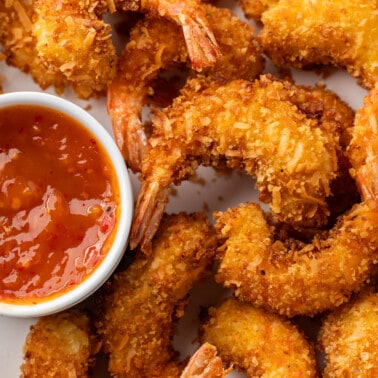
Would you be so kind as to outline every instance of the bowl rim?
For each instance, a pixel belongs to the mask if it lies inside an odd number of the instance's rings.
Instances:
[[[73,118],[83,125],[96,139],[101,145],[103,150],[112,164],[116,174],[116,181],[119,185],[120,209],[117,228],[111,248],[93,272],[81,283],[66,292],[51,299],[43,300],[34,304],[28,303],[14,303],[0,302],[0,315],[15,317],[38,317],[53,314],[67,309],[83,301],[100,288],[109,278],[120,262],[127,247],[133,214],[133,193],[129,173],[122,155],[112,136],[98,120],[84,109],[75,103],[53,94],[31,91],[18,91],[0,94],[0,108],[18,105],[33,105],[45,107],[57,110]]]

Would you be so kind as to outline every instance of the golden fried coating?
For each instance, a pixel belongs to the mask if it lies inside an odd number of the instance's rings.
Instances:
[[[131,31],[130,37],[118,64],[118,73],[109,87],[107,94],[107,101],[108,111],[111,117],[116,141],[128,164],[135,173],[139,171],[146,143],[146,136],[144,132],[141,119],[142,109],[146,102],[146,98],[152,91],[151,85],[158,75],[160,70],[169,68],[176,65],[190,62],[183,34],[178,25],[165,19],[148,17],[138,22]],[[262,73],[264,66],[264,60],[253,34],[253,27],[239,20],[231,11],[208,5],[202,5],[206,12],[206,18],[215,36],[222,54],[213,66],[202,70],[203,74],[229,80],[239,78],[252,80]]]
[[[94,362],[94,355],[98,352],[99,344],[89,317],[86,313],[80,310],[69,310],[57,314],[40,318],[36,324],[32,326],[25,342],[24,349],[24,361],[21,369],[23,378],[66,378],[70,377],[81,378],[88,377],[89,370]]]
[[[376,377],[378,374],[378,294],[372,290],[368,289],[359,294],[359,296],[340,308],[329,314],[325,319],[321,327],[319,338],[320,348],[325,354],[326,367],[323,376],[328,378],[345,377]]]
[[[311,316],[329,309],[335,308],[348,300],[352,293],[358,291],[370,276],[377,261],[378,251],[378,212],[369,208],[365,203],[355,205],[350,211],[340,218],[337,224],[330,231],[317,233],[311,243],[306,244],[298,240],[275,238],[279,231],[269,224],[264,213],[258,204],[248,203],[237,206],[222,213],[218,212],[214,214],[218,236],[223,243],[219,248],[216,256],[219,261],[219,266],[216,276],[216,281],[234,290],[236,296],[243,300],[290,317],[297,315],[307,315]]]
[[[104,299],[104,312],[98,323],[99,334],[103,337],[104,351],[110,356],[109,370],[112,375],[119,377],[179,377],[182,369],[178,363],[171,342],[174,332],[175,320],[182,316],[187,294],[196,281],[208,274],[213,261],[215,245],[215,233],[205,214],[199,213],[189,215],[181,213],[174,215],[166,215],[153,241],[151,253],[148,257],[138,251],[135,261],[124,271],[115,276]]]
[[[72,85],[79,97],[84,98],[104,94],[108,84],[115,77],[117,56],[111,37],[111,27],[101,19],[99,13],[104,7],[98,8],[98,2],[87,0],[72,1],[68,0],[34,0],[35,19],[31,28],[36,39],[36,46],[39,56],[47,67],[53,71],[62,73]]]
[[[235,367],[246,371],[247,377],[317,377],[317,371],[314,350],[307,340],[294,325],[282,317],[269,313],[264,310],[254,308],[251,304],[241,302],[233,298],[229,298],[217,306],[209,309],[209,318],[203,326],[201,339],[214,345],[218,350],[220,356],[225,363],[234,365]]]
[[[262,15],[261,19],[264,26],[258,36],[260,42],[264,50],[276,65],[292,65],[298,67],[310,67],[314,65],[333,65],[346,68],[352,76],[358,78],[361,84],[367,88],[372,88],[378,79],[378,9],[376,0],[365,0],[361,1],[349,0],[340,1],[322,0],[305,1],[301,0],[280,0],[272,3],[268,9]]]
[[[192,65],[193,69],[198,70],[214,65],[220,55],[219,46],[210,27],[206,18],[206,8],[202,7],[201,0],[130,0],[114,0],[116,7],[125,10],[137,10],[148,13],[155,18],[162,17],[169,19],[181,26],[185,40],[187,49]]]
[[[363,106],[357,111],[354,124],[353,133],[353,137],[348,148],[347,153],[353,167],[352,174],[357,180],[360,190],[364,197],[366,202],[373,208],[377,206],[378,180],[378,91],[378,84],[373,88],[364,99]]]
[[[57,92],[61,93],[67,84],[66,78],[61,73],[50,69],[45,66],[42,59],[38,55],[35,38],[32,34],[33,25],[32,20],[35,15],[32,0],[8,0],[6,1],[0,1],[0,40],[7,63],[17,68],[26,73],[29,73],[35,81],[43,90],[53,85]]]
[[[155,111],[153,119],[154,134],[150,139],[142,165],[142,185],[138,198],[130,239],[132,249],[140,243],[146,249],[168,200],[169,187],[173,183],[177,184],[194,173],[199,164],[216,166],[225,165],[237,169],[243,169],[254,177],[262,201],[268,204],[277,219],[301,227],[326,224],[329,211],[326,198],[331,196],[330,183],[338,176],[339,129],[353,123],[353,113],[337,96],[320,88],[296,86],[289,82],[276,79],[271,76],[261,76],[260,80],[250,81],[236,80],[225,83],[215,81],[207,82],[203,79],[194,79],[188,82],[180,97],[176,98],[171,106],[161,111]],[[332,109],[327,107],[332,103]]]

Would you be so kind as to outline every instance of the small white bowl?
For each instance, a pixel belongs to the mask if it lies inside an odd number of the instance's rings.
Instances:
[[[103,285],[111,275],[119,263],[126,249],[133,213],[133,199],[132,188],[126,166],[123,158],[113,139],[105,128],[84,109],[73,103],[57,96],[39,92],[13,92],[0,95],[0,108],[16,105],[36,105],[54,109],[64,113],[75,119],[85,127],[102,145],[114,167],[119,187],[120,200],[119,207],[120,207],[118,220],[116,225],[117,229],[111,247],[94,271],[80,283],[72,289],[50,299],[45,299],[34,304],[14,303],[8,303],[0,301],[0,315],[16,317],[38,317],[58,312],[73,306],[87,298]]]

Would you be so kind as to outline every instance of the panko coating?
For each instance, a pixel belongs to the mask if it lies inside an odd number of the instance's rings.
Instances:
[[[263,27],[258,35],[258,39],[266,53],[276,65],[281,66],[285,65],[303,68],[318,65],[333,65],[337,67],[346,68],[350,75],[358,79],[361,85],[367,88],[372,88],[378,79],[378,6],[376,0],[365,0],[361,1],[351,0],[314,0],[310,1],[296,0],[279,0],[271,3],[261,16]]]
[[[63,74],[74,88],[79,97],[84,98],[105,94],[107,86],[114,77],[116,73],[117,54],[111,38],[111,26],[103,21],[101,17],[106,8],[101,2],[94,2],[90,0],[81,0],[73,2],[69,0],[34,0],[33,5],[36,15],[31,28],[36,40],[36,47],[38,55],[49,69]]]
[[[22,374],[21,378],[65,378],[69,377],[82,378],[90,377],[90,369],[94,362],[94,357],[99,350],[100,346],[91,319],[87,313],[82,310],[68,310],[57,314],[51,315],[40,318],[36,324],[32,325],[24,346],[24,361],[21,367]]]
[[[293,238],[280,238],[278,229],[269,223],[266,215],[258,204],[246,203],[223,212],[214,213],[218,238],[223,242],[216,254],[219,264],[216,274],[216,281],[233,290],[238,298],[269,310],[291,317],[298,315],[312,316],[337,307],[348,300],[353,293],[358,291],[371,276],[378,260],[378,212],[363,203],[357,204],[348,212],[342,216],[331,230],[317,233],[311,242],[307,243]]]
[[[378,375],[378,295],[372,287],[364,290],[355,298],[345,305],[327,315],[321,326],[319,337],[320,350],[324,352],[325,358],[324,378],[349,377],[374,377]]]
[[[117,273],[109,285],[103,300],[104,304],[103,313],[97,322],[98,330],[103,342],[104,352],[109,355],[109,372],[115,377],[179,377],[183,369],[171,344],[175,329],[175,321],[183,315],[187,294],[196,282],[210,273],[213,260],[216,240],[214,231],[205,214],[199,213],[190,214],[180,213],[165,216],[152,243],[152,252],[147,256],[138,251],[134,262],[124,271]]]
[[[121,56],[118,66],[118,72],[108,89],[107,96],[107,108],[112,120],[113,129],[117,143],[124,156],[129,167],[135,172],[139,171],[146,143],[146,135],[143,128],[141,117],[143,107],[147,101],[147,97],[152,91],[151,85],[161,70],[175,66],[190,63],[185,41],[178,25],[165,19],[146,17],[137,23],[131,31],[130,37]],[[219,45],[221,55],[213,66],[204,69],[200,72],[206,75],[229,80],[237,78],[252,80],[262,73],[264,66],[264,59],[254,36],[254,32],[252,27],[235,16],[230,10],[209,5],[203,5],[206,12],[206,17]]]
[[[175,99],[171,106],[153,114],[153,134],[149,141],[142,164],[141,175],[142,186],[139,193],[130,238],[131,249],[140,244],[146,249],[167,203],[170,186],[181,182],[192,175],[200,164],[207,166],[227,166],[231,168],[244,170],[255,178],[260,200],[268,204],[274,216],[297,227],[308,227],[325,225],[330,214],[326,199],[332,195],[330,187],[339,174],[338,156],[340,152],[340,132],[353,124],[353,111],[334,94],[319,87],[296,86],[291,82],[279,80],[269,75],[264,75],[254,81],[236,80],[225,82],[200,78],[189,80],[181,95]]]
[[[303,334],[289,321],[283,317],[268,312],[262,309],[258,309],[249,304],[231,297],[216,306],[210,308],[208,318],[204,323],[201,330],[201,341],[210,343],[216,347],[222,360],[227,364],[233,366],[246,372],[247,377],[280,377],[284,378],[291,377],[318,377],[318,371],[313,347],[307,340]]]

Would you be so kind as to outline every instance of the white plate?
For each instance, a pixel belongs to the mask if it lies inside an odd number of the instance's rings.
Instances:
[[[167,212],[189,211],[207,211],[210,217],[214,210],[224,210],[246,200],[256,200],[256,193],[253,181],[245,175],[233,172],[225,176],[215,174],[211,168],[199,168],[197,183],[191,182],[184,182],[177,190],[176,194],[171,197],[167,208]],[[0,377],[5,378],[15,378],[20,376],[19,368],[22,362],[22,350],[25,338],[30,326],[37,319],[14,319],[0,316]],[[200,306],[215,303],[219,297],[225,295],[224,291],[213,282],[209,282],[203,287],[194,289],[185,317],[180,321],[174,344],[184,357],[192,354],[198,345],[193,342],[197,334],[197,317]],[[355,110],[361,106],[363,98],[367,92],[356,84],[355,80],[342,71],[337,71],[333,73],[324,80],[314,73],[295,70],[293,74],[297,84],[314,84],[320,81],[324,81],[329,89],[333,90]],[[3,87],[5,92],[24,90],[31,90],[40,91],[39,87],[26,75],[13,68],[6,66],[4,62],[0,62],[0,76],[4,76]],[[84,107],[90,105],[89,112],[112,134],[111,125],[107,113],[104,99],[85,101],[78,100],[68,91],[64,97]],[[99,378],[109,377],[100,362],[96,367],[94,377]],[[135,195],[138,193],[139,183],[137,177],[132,175],[132,181]],[[245,376],[240,373],[233,372],[228,376],[231,378]],[[240,11],[234,10],[242,17]],[[51,89],[46,92],[55,93]],[[266,71],[270,71],[269,64]]]

